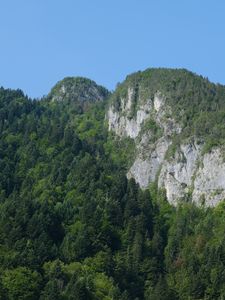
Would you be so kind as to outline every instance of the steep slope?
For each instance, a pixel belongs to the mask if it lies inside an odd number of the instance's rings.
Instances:
[[[190,204],[184,204],[175,209],[166,200],[165,193],[153,187],[149,190],[142,191],[133,179],[127,181],[125,163],[130,162],[135,152],[138,156],[138,137],[141,137],[140,149],[151,151],[154,143],[158,143],[157,154],[163,156],[166,142],[174,146],[166,154],[174,160],[177,147],[172,135],[179,136],[184,132],[182,122],[176,119],[172,108],[168,110],[169,118],[161,108],[167,104],[166,98],[159,92],[154,95],[151,107],[147,106],[138,114],[140,119],[145,118],[144,124],[128,123],[127,131],[138,136],[132,138],[126,137],[125,128],[118,126],[121,139],[114,139],[114,134],[108,131],[105,125],[105,101],[99,101],[92,96],[90,100],[79,101],[80,95],[72,101],[72,94],[58,102],[48,98],[37,101],[30,100],[20,91],[7,90],[0,88],[0,95],[0,300],[22,299],[111,300],[188,299],[225,299],[225,262],[224,258],[225,248],[224,228],[225,216],[224,202],[213,209],[202,209]],[[196,161],[195,148],[186,150],[180,145],[181,150]],[[125,122],[134,120],[135,110],[131,110],[131,114],[127,119],[125,110],[123,115]],[[132,124],[136,131],[129,131]],[[152,119],[147,115],[152,111]],[[168,138],[163,137],[166,131]]]
[[[125,81],[119,85],[112,97],[107,113],[108,129],[121,138],[128,137],[135,141],[136,154],[127,174],[128,178],[132,177],[139,183],[142,188],[147,188],[150,183],[157,181],[159,187],[166,189],[168,201],[175,205],[180,201],[191,201],[208,206],[214,206],[220,201],[225,199],[225,168],[224,155],[225,133],[225,86],[216,85],[203,78],[185,70],[159,69],[149,69],[143,72],[137,72],[127,77]]]

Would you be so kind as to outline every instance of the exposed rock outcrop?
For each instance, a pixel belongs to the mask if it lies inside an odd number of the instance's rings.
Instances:
[[[210,153],[205,154],[202,159],[199,167],[196,173],[193,186],[193,201],[197,202],[201,201],[208,206],[214,206],[222,200],[225,200],[225,164],[221,150],[221,149],[217,148]]]
[[[151,182],[158,181],[158,188],[165,188],[168,201],[175,206],[180,201],[193,201],[199,205],[214,206],[225,198],[225,163],[222,157],[222,153],[220,148],[213,149],[210,153],[202,154],[204,143],[197,143],[195,138],[183,140],[179,146],[175,147],[173,155],[168,155],[169,148],[173,143],[174,137],[182,133],[182,127],[173,117],[172,110],[162,92],[157,91],[150,97],[140,97],[141,93],[139,89],[139,96],[135,95],[135,89],[130,85],[127,90],[127,96],[119,99],[120,103],[119,108],[112,102],[107,112],[108,128],[121,138],[128,137],[134,139],[136,147],[136,157],[134,157],[133,163],[128,171],[127,176],[129,178],[133,177],[140,185],[144,189],[148,187]]]
[[[113,105],[109,107],[108,114],[109,130],[113,130],[116,134],[122,137],[126,137],[135,138],[137,137],[141,130],[141,126],[145,120],[149,117],[149,111],[152,106],[152,101],[147,99],[146,103],[140,105],[137,110],[135,117],[131,117],[132,109],[132,99],[134,95],[134,89],[128,87],[128,94],[127,99],[123,98],[121,100],[121,111],[117,111]]]
[[[81,77],[67,77],[57,83],[52,89],[48,96],[52,101],[68,101],[77,102],[75,101],[84,102],[92,102],[101,101],[105,99],[109,96],[109,92],[103,87],[98,85],[93,81],[89,79]]]

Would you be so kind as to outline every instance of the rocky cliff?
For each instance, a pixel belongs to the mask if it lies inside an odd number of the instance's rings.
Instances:
[[[219,202],[225,199],[225,178],[224,141],[224,127],[225,116],[224,112],[225,100],[225,88],[211,83],[207,80],[185,70],[150,69],[142,73],[140,72],[130,75],[117,89],[111,98],[107,113],[108,129],[113,132],[121,139],[128,137],[135,141],[136,153],[132,163],[127,173],[128,178],[133,177],[140,185],[144,189],[148,187],[150,183],[157,182],[159,188],[165,188],[168,200],[171,204],[176,205],[181,201],[194,201],[199,205],[214,206]]]

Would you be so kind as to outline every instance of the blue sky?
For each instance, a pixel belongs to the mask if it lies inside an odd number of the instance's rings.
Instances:
[[[150,67],[163,67],[186,68],[207,77],[212,81],[225,84],[225,0],[95,0],[0,0],[0,86],[12,88],[20,88],[31,97],[40,97],[47,94],[53,85],[58,81],[67,76],[84,76],[90,78],[112,90],[118,82],[122,81],[127,74]]]

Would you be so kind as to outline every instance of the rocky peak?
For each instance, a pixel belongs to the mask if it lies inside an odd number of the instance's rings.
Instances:
[[[108,97],[109,96],[109,92],[103,87],[98,85],[93,81],[89,79],[81,77],[67,77],[57,83],[52,89],[48,97],[53,101],[58,101],[81,102],[91,102],[102,101]]]

